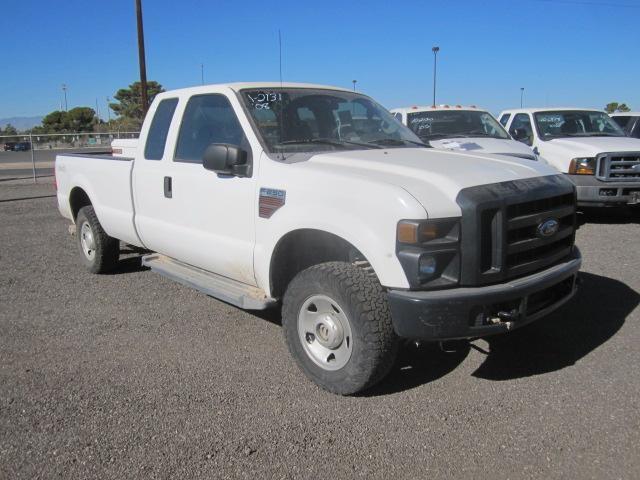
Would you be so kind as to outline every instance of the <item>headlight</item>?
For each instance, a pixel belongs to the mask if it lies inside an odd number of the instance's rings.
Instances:
[[[406,274],[411,288],[443,288],[455,286],[459,279],[460,262],[459,247],[460,227],[459,218],[446,218],[430,220],[401,220],[397,226],[396,254]]]
[[[578,175],[594,175],[596,166],[596,158],[573,158],[570,164],[568,173]]]

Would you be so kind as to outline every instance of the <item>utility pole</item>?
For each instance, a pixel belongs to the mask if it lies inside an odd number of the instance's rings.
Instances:
[[[107,109],[108,119],[109,124],[111,120],[110,115],[110,107],[109,102],[110,104],[110,99],[107,95],[106,100]]]
[[[437,53],[438,53],[440,49],[438,46],[435,46],[431,48],[434,55],[433,79],[433,102],[432,104],[435,108],[436,102],[436,82],[437,60]]]
[[[97,96],[95,100],[96,108],[96,116],[97,122],[99,125],[100,120],[99,111],[98,103],[98,99]]]
[[[135,0],[136,10],[138,42],[139,64],[140,73],[141,95],[141,107],[143,115],[146,114],[148,107],[147,84],[146,71],[146,66],[144,42],[144,36],[141,0]]]
[[[352,80],[353,86],[353,91],[356,92],[356,86],[357,80]]]
[[[523,108],[523,99],[524,89],[525,91],[524,87],[521,87],[520,90],[521,90],[520,107],[521,108]]]
[[[201,62],[201,84],[204,85],[204,66]]]
[[[62,88],[64,95],[64,105],[65,111],[68,111],[67,96],[67,86],[66,84],[62,84]]]

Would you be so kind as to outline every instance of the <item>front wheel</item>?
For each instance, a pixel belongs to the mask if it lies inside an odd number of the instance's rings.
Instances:
[[[369,388],[384,378],[394,364],[398,348],[398,340],[393,330],[386,294],[376,277],[359,267],[346,262],[330,262],[313,266],[299,273],[291,282],[286,291],[283,302],[283,330],[289,350],[304,373],[313,381],[322,387],[334,393],[345,395],[353,394]]]
[[[117,264],[119,257],[119,241],[107,235],[103,229],[98,219],[92,206],[85,206],[79,210],[76,220],[76,238],[81,260],[90,273],[106,273],[114,269]]]

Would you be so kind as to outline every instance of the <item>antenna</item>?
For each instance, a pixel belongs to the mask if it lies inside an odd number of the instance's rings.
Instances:
[[[278,31],[279,51],[279,72],[280,86],[282,89],[282,82],[283,84],[282,75],[282,43],[281,32],[279,28]]]
[[[280,137],[279,140],[281,144],[283,140],[283,126],[284,120],[282,106],[282,89],[283,85],[282,72],[282,42],[281,31],[282,30],[278,29],[278,35],[279,57],[279,73],[280,85],[279,102],[278,100],[279,108],[279,135]],[[282,160],[286,159],[285,158],[284,152],[282,152]]]

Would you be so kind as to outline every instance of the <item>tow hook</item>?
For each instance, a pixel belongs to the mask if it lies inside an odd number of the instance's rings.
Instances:
[[[505,310],[497,312],[496,314],[488,317],[485,321],[490,325],[495,325],[502,324],[506,326],[507,330],[510,330],[512,327],[514,322],[518,319],[519,315],[518,311],[515,309],[510,310]]]

